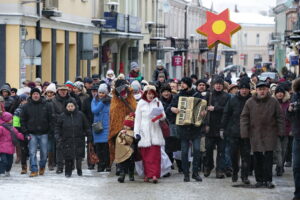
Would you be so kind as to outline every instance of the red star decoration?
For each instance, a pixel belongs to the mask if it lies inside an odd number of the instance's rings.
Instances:
[[[231,37],[233,34],[241,29],[240,25],[231,21],[230,22],[229,13],[229,9],[227,9],[218,15],[208,11],[206,13],[207,18],[207,22],[196,30],[198,33],[203,35],[207,37],[208,41],[207,42],[208,48],[212,48],[219,42],[229,47],[231,47]]]

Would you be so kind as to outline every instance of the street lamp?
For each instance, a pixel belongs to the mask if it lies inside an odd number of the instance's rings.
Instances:
[[[99,59],[99,66],[98,73],[99,77],[101,77],[102,69],[102,33],[103,27],[106,22],[106,20],[104,19],[92,19],[92,22],[96,27],[100,28],[99,41],[98,57]]]

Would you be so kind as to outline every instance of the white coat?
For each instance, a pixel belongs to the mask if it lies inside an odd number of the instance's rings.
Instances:
[[[159,125],[159,120],[155,121],[157,122],[151,122],[152,118],[150,116],[151,111],[152,112],[153,108],[157,108],[158,107],[157,102],[159,102],[159,107],[163,109],[162,103],[157,99],[159,98],[155,98],[149,103],[146,101],[142,99],[138,102],[135,114],[135,118],[134,131],[135,135],[140,133],[141,139],[138,144],[138,147],[149,147],[154,145],[163,146],[165,145],[165,142],[161,129]],[[163,110],[163,118],[160,119],[165,119],[165,114]]]

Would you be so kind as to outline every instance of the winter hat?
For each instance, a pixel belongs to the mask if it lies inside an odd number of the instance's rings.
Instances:
[[[23,94],[19,96],[20,101],[24,101],[27,100],[28,96],[27,94]]]
[[[65,85],[59,85],[58,87],[57,85],[57,90],[68,90],[68,87]]]
[[[89,77],[85,77],[84,79],[84,83],[93,83],[93,80]]]
[[[280,92],[284,94],[285,94],[285,89],[281,86],[277,86],[275,90],[275,94],[279,93]]]
[[[46,93],[49,92],[51,92],[56,93],[57,89],[56,91],[56,85],[53,83],[51,83],[46,89]]]
[[[139,81],[135,80],[131,83],[131,86],[135,92],[139,91],[141,89],[141,85],[140,85]]]
[[[83,80],[81,76],[78,76],[76,77],[74,82],[80,81],[78,82],[83,82]]]
[[[127,85],[128,83],[126,80],[122,79],[118,79],[115,83],[115,88],[116,88],[123,85]]]
[[[156,87],[152,85],[148,85],[146,86],[145,86],[143,91],[145,92],[148,91],[152,90],[156,92]]]
[[[70,81],[68,81],[65,83],[65,87],[66,86],[70,88],[74,88],[74,84]]]
[[[127,126],[131,128],[135,128],[134,127],[135,114],[134,113],[130,113],[130,114],[126,116],[124,122],[123,121],[124,126]]]
[[[157,60],[156,66],[164,66],[164,62],[163,64],[162,60]]]
[[[224,85],[224,79],[220,76],[219,76],[215,78],[214,83],[215,84],[220,84]]]
[[[82,82],[78,81],[74,83],[74,87],[78,88],[81,92],[82,91],[84,86],[84,84]]]
[[[149,84],[146,80],[142,80],[141,83],[141,85],[149,85]]]
[[[131,70],[133,70],[139,68],[138,63],[134,61],[132,62],[131,62],[130,66]]]
[[[7,112],[3,112],[1,118],[1,120],[7,123],[11,121],[13,119],[13,115],[11,113]]]
[[[247,81],[242,79],[239,84],[239,89],[241,89],[245,88],[250,90],[250,83]]]
[[[101,83],[98,89],[99,94],[101,92],[105,94],[106,94],[110,93],[108,92],[108,88],[107,84],[103,83],[102,85]]]
[[[36,87],[36,84],[34,82],[30,82],[27,84],[30,89],[31,87],[31,89]]]
[[[162,92],[167,91],[172,92],[171,88],[169,84],[166,84],[162,86],[160,90],[160,93],[164,93]]]
[[[268,87],[269,89],[270,86],[267,82],[263,81],[259,81],[256,86],[256,88],[263,87]]]
[[[36,88],[32,88],[34,89],[31,89],[30,96],[34,95],[32,94],[36,92],[40,94],[41,96],[41,92],[40,89]]]
[[[4,90],[8,92],[10,94],[11,93],[11,89],[9,85],[4,84],[1,88],[0,91],[1,89],[1,95],[3,90],[4,92]]]
[[[37,83],[42,83],[42,82],[41,78],[36,78],[35,81]]]
[[[234,84],[230,84],[232,85],[229,85],[228,91],[229,93],[232,89],[237,88],[238,88],[238,85]]]
[[[92,88],[90,89],[93,90],[98,90],[99,86],[98,84],[93,84]]]
[[[273,91],[275,91],[277,87],[277,84],[273,83],[270,85],[270,90]]]
[[[46,82],[48,81],[44,82],[42,86],[43,88],[50,85],[50,82]]]
[[[99,75],[97,74],[93,74],[92,77],[92,79],[99,79]]]
[[[185,77],[181,79],[181,82],[187,84],[187,85],[190,89],[192,86],[192,79],[189,77]]]
[[[109,69],[106,74],[106,78],[115,79],[115,75],[113,70],[111,69]],[[112,75],[112,77],[110,77],[107,75]]]

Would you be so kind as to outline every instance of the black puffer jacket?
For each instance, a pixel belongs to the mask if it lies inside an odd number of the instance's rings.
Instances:
[[[294,110],[291,112],[287,112],[287,116],[290,121],[291,121],[292,127],[292,133],[295,138],[300,139],[300,92],[296,92],[298,93],[294,93],[293,97],[292,95],[291,103],[298,104],[294,106]],[[299,83],[300,85],[300,82]]]
[[[210,105],[213,106],[214,106],[214,111],[208,113],[208,115],[207,122],[210,128],[208,133],[205,135],[208,137],[219,137],[220,135],[221,122],[224,108],[229,99],[231,98],[229,94],[222,91],[218,92],[214,90],[212,92],[207,94],[208,106],[209,106],[209,103],[211,103]],[[211,102],[210,101],[210,97],[211,99],[212,97]]]
[[[53,107],[55,114],[56,119],[57,119],[59,115],[65,111],[66,103],[70,101],[74,102],[77,106],[78,106],[75,99],[68,94],[67,95],[66,97],[62,97],[58,94],[56,94],[55,98],[52,99]]]
[[[57,121],[55,128],[55,137],[61,139],[61,140],[63,147],[63,151],[64,159],[75,159],[84,158],[85,156],[85,139],[86,135],[90,140],[91,135],[88,122],[83,113],[79,111],[76,109],[75,111],[71,112],[66,111],[60,115]]]
[[[175,124],[176,120],[176,114],[174,114],[171,110],[171,103],[174,98],[174,97],[172,94],[170,99],[166,99],[162,97],[161,96],[160,100],[162,103],[164,108],[165,114],[166,112],[166,117],[169,123],[171,124]]]
[[[225,130],[225,134],[228,136],[232,137],[236,137],[240,138],[241,137],[240,132],[240,116],[243,110],[244,106],[246,102],[251,96],[251,94],[245,97],[241,96],[239,92],[238,94],[230,98],[225,107],[222,119],[221,128]]]
[[[21,113],[21,122],[23,134],[34,134],[38,135],[47,134],[51,134],[53,130],[53,119],[51,106],[47,103],[45,99],[41,98],[40,99],[39,101],[33,101],[30,97],[27,104],[25,104]]]
[[[193,125],[183,125],[177,126],[177,131],[180,138],[185,139],[193,139],[200,136],[202,132],[202,129],[203,125],[204,125],[203,123],[202,126],[198,127],[196,127]],[[196,91],[197,90],[191,89],[187,91],[183,90],[176,96],[173,99],[171,103],[171,107],[176,107],[177,109],[178,105],[179,97],[181,96],[190,97],[194,97],[201,98],[201,94]]]

